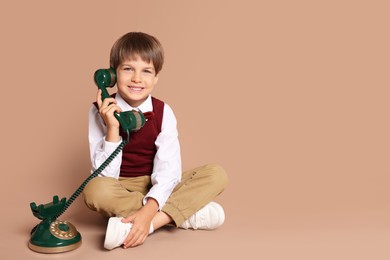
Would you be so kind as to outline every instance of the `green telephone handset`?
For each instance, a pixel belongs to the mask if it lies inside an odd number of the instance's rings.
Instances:
[[[134,111],[126,111],[119,113],[114,112],[115,118],[119,121],[121,126],[124,131],[130,130],[135,131],[140,129],[145,123],[145,118],[140,116],[139,112],[132,110]],[[106,87],[113,87],[116,82],[116,71],[112,68],[107,69],[100,69],[95,72],[94,76],[95,82],[100,90],[102,90],[102,100],[111,97],[107,91]]]
[[[66,211],[66,210],[81,193],[89,181],[99,175],[119,153],[128,142],[130,136],[130,132],[139,130],[145,123],[145,117],[141,111],[132,110],[119,113],[114,113],[124,131],[127,135],[127,139],[122,141],[116,149],[106,160],[102,165],[91,174],[87,178],[72,195],[67,201],[65,197],[59,200],[58,196],[53,196],[53,201],[48,203],[37,206],[35,202],[31,202],[30,205],[33,215],[42,221],[31,230],[31,237],[28,245],[31,250],[41,253],[57,253],[66,252],[78,248],[81,244],[81,235],[71,223],[57,219],[61,215]],[[110,97],[105,87],[113,87],[116,82],[116,74],[114,69],[100,69],[95,72],[94,77],[95,82],[102,91],[102,99]]]

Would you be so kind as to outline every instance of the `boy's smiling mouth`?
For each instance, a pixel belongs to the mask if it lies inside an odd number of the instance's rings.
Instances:
[[[135,93],[139,93],[143,91],[145,88],[140,86],[128,86],[128,87],[130,91],[131,92]]]

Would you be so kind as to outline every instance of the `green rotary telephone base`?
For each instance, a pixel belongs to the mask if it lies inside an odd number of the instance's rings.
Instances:
[[[57,219],[53,221],[46,219],[40,223],[33,229],[31,238],[28,245],[31,250],[41,253],[60,253],[70,251],[78,248],[81,244],[81,235],[71,223],[63,221]]]

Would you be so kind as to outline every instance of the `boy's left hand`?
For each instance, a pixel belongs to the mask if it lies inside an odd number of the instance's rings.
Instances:
[[[130,215],[122,220],[122,222],[127,223],[131,222],[132,226],[131,230],[123,244],[123,248],[135,247],[143,244],[148,236],[153,217],[157,214],[158,204],[156,203],[157,206],[153,205],[155,203],[148,203],[155,200],[153,199],[151,200],[149,199],[145,206]]]

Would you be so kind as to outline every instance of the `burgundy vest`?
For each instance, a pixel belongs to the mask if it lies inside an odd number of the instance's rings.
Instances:
[[[157,137],[161,131],[164,107],[164,102],[153,97],[152,98],[153,111],[144,113],[146,121],[144,126],[140,130],[130,133],[130,139],[128,144],[123,148],[122,157],[122,162],[120,170],[120,177],[134,177],[147,175],[151,175],[153,170],[153,162],[157,150],[155,144]],[[120,127],[120,134],[122,138],[126,138],[126,135]],[[97,106],[96,102],[94,106]]]

